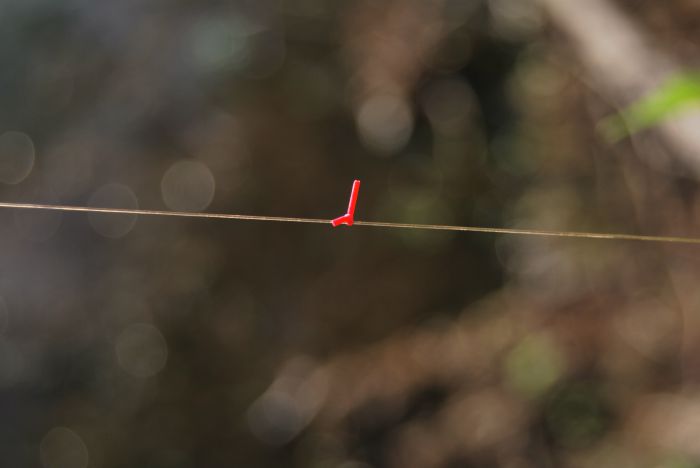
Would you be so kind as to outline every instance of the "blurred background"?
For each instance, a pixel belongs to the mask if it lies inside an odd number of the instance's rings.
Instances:
[[[306,468],[609,467],[686,468],[700,466],[700,249],[690,246],[614,241],[534,238],[373,228],[4,210],[0,210],[0,465],[10,467],[302,467]],[[700,3],[694,0],[199,0],[3,0],[0,4],[0,201],[213,212],[330,219],[343,213],[353,178],[362,179],[357,220],[700,236],[700,126],[692,105],[700,96],[700,82],[690,73],[700,60]]]

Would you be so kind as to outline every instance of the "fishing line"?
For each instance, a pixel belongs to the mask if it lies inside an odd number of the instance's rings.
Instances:
[[[700,244],[700,238],[627,234],[621,233],[606,233],[542,230],[501,228],[401,223],[365,221],[354,221],[354,225],[361,226],[385,228],[465,232],[548,237],[635,241],[686,244]],[[199,218],[248,221],[261,221],[318,224],[330,224],[332,220],[326,219],[229,214],[194,212],[152,210],[88,207],[78,206],[0,202],[0,208],[40,210],[113,214],[127,214],[145,216],[163,216],[189,218]]]

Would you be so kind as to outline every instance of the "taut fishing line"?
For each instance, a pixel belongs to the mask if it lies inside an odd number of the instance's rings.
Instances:
[[[354,221],[350,219],[352,225],[384,228],[466,232],[549,237],[618,240],[657,242],[683,244],[700,244],[700,238],[640,235],[617,233],[603,233],[541,230],[459,226],[366,221]],[[90,207],[63,205],[16,203],[0,202],[0,208],[42,210],[114,214],[126,214],[148,216],[167,216],[174,217],[253,221],[325,224],[330,224],[334,220],[307,218],[265,216],[193,212],[150,210]]]

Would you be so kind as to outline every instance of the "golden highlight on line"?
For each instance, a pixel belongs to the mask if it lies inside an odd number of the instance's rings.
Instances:
[[[355,221],[353,225],[386,228],[468,232],[547,237],[615,240],[691,244],[700,244],[700,238],[665,236],[640,235],[619,233],[606,233],[521,229],[439,225],[362,221]],[[126,214],[148,216],[160,216],[233,220],[281,222],[297,223],[330,224],[332,220],[322,219],[250,215],[152,210],[108,208],[60,205],[17,203],[0,202],[0,208],[41,210],[114,214]]]

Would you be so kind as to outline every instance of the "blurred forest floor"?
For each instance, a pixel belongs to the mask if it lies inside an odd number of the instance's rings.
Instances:
[[[700,262],[700,252],[693,246],[328,227],[1,211],[0,218],[0,459],[3,466],[85,467],[302,467],[306,468],[553,467],[700,467]],[[642,98],[674,72],[693,69],[700,57],[700,3],[693,0],[591,0],[583,15],[580,0],[155,1],[11,0],[0,3],[0,176],[2,200],[327,218],[341,214],[352,179],[363,180],[356,219],[401,222],[688,236],[700,236],[699,154],[692,111],[613,144],[600,133],[600,121]],[[583,29],[575,19],[596,23]]]

